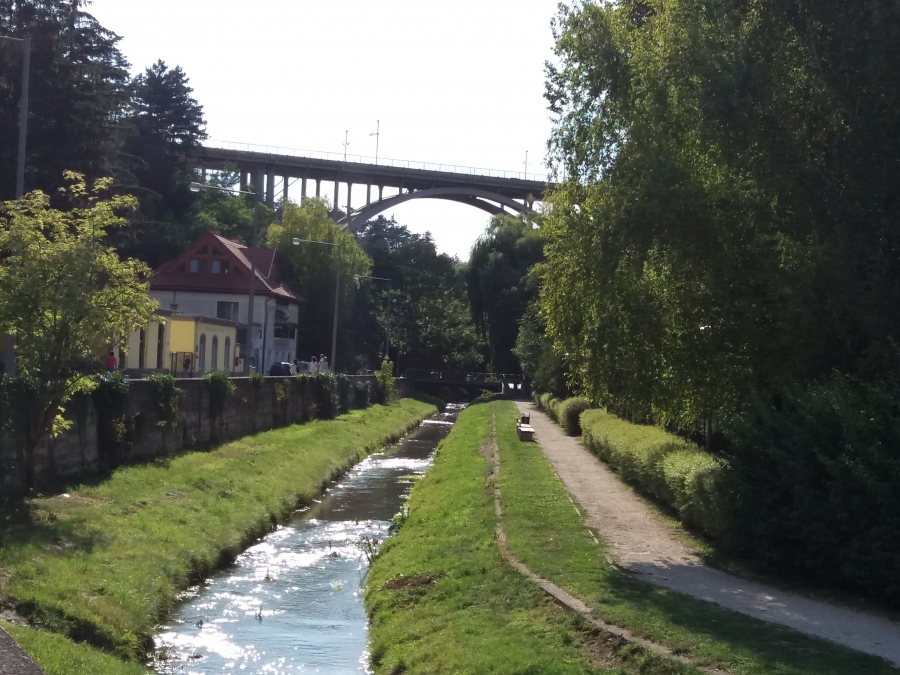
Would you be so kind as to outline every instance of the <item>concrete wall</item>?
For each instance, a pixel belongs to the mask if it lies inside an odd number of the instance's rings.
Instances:
[[[227,400],[221,420],[211,423],[209,412],[209,400],[202,379],[177,380],[184,394],[179,409],[179,424],[171,431],[159,426],[149,382],[137,379],[130,383],[126,416],[127,436],[112,456],[104,460],[98,453],[98,414],[88,396],[69,403],[65,416],[73,422],[71,428],[58,437],[47,441],[38,447],[34,460],[37,486],[57,484],[75,476],[88,476],[110,470],[116,466],[146,461],[192,449],[197,449],[275,427],[305,422],[316,417],[314,391],[311,386],[307,398],[288,378],[266,377],[256,396],[248,378],[233,378],[237,391]],[[18,487],[17,440],[3,436],[0,440],[0,494]],[[287,385],[289,395],[286,400],[278,401],[276,390],[278,384]],[[354,382],[369,381],[374,389],[376,379],[372,376],[356,376],[351,378]]]

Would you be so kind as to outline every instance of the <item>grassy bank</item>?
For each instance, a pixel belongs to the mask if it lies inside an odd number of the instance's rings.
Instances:
[[[274,430],[229,443],[213,451],[188,453],[166,462],[124,468],[96,484],[79,486],[66,495],[31,500],[5,515],[0,551],[0,597],[43,630],[12,629],[13,634],[49,673],[135,672],[127,662],[117,672],[98,654],[78,651],[63,637],[95,647],[132,664],[148,650],[155,624],[171,607],[178,591],[230,560],[302,503],[312,501],[328,480],[390,438],[396,438],[435,409],[428,404],[406,399],[390,407],[375,406],[331,420]],[[75,670],[65,659],[56,664],[65,647],[87,660],[96,655],[94,669]]]
[[[372,660],[377,673],[493,673],[576,674],[592,672],[621,673],[619,665],[608,662],[608,654],[581,622],[549,601],[538,588],[503,563],[494,536],[496,524],[491,491],[487,483],[488,466],[478,450],[488,438],[493,402],[469,406],[439,449],[435,465],[412,490],[408,520],[398,535],[387,541],[370,572],[365,601],[371,620],[370,635]],[[696,672],[681,666],[662,664],[662,669],[646,668],[645,673]]]
[[[537,444],[519,442],[515,430],[515,405],[510,402],[497,402],[497,439],[501,455],[500,483],[505,511],[503,523],[513,553],[533,570],[587,602],[600,617],[702,662],[715,665],[735,675],[789,674],[794,675],[878,675],[898,672],[886,662],[826,642],[805,637],[787,629],[746,617],[672,592],[646,585],[608,563],[603,546],[592,541],[562,486]]]

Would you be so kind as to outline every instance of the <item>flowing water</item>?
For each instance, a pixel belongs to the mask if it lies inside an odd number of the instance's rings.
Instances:
[[[428,420],[395,445],[368,457],[332,486],[318,502],[242,553],[233,565],[187,593],[182,604],[156,636],[157,658],[151,665],[157,673],[203,674],[225,672],[280,674],[309,673],[368,673],[367,620],[362,604],[362,589],[368,565],[369,544],[386,538],[392,517],[400,510],[415,475],[424,473],[431,464],[431,454],[449,430],[461,407],[450,406],[439,418]]]

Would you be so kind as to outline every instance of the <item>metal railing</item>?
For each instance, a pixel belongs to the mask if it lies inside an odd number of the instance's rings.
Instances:
[[[407,369],[404,376],[408,379],[418,381],[460,383],[488,383],[497,384],[501,382],[521,382],[524,377],[520,374],[503,374],[457,371],[435,371],[420,369]]]
[[[210,139],[204,142],[204,147],[298,157],[357,163],[391,167],[443,172],[485,177],[506,178],[547,182],[548,178],[547,174],[533,172],[497,170],[477,167],[405,160],[349,154],[291,148],[273,145],[265,145]]]

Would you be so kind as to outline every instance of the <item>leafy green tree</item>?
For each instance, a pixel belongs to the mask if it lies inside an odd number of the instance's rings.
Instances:
[[[205,206],[239,205],[240,200],[229,202],[209,195],[195,196],[188,188],[194,178],[185,165],[186,155],[206,138],[205,125],[202,108],[192,96],[193,91],[181,67],[169,68],[161,59],[132,80],[129,112],[122,123],[127,135],[122,150],[131,162],[120,172],[119,181],[140,197],[140,209],[131,219],[131,224],[118,244],[123,251],[140,257],[154,266],[172,258],[193,242],[202,231],[197,231],[197,209]]]
[[[102,26],[81,7],[84,3],[77,0],[33,0],[26,2],[0,2],[0,36],[32,39],[25,190],[42,189],[55,200],[64,170],[77,170],[92,178],[108,175],[111,156],[116,152],[116,129],[128,99],[128,64],[118,48],[119,37]],[[21,48],[15,43],[0,40],[0,199],[13,198],[18,147],[18,111],[21,86]]]
[[[118,196],[105,200],[100,195],[111,186],[111,179],[100,179],[90,189],[79,174],[65,174],[70,183],[64,194],[73,203],[67,212],[51,208],[48,196],[37,190],[19,200],[5,202],[0,220],[0,249],[4,254],[0,268],[0,329],[15,336],[17,377],[23,388],[19,403],[24,409],[22,424],[23,439],[19,459],[26,485],[33,484],[33,452],[41,440],[64,429],[63,406],[76,394],[93,388],[91,364],[100,363],[118,336],[123,337],[152,319],[158,304],[147,296],[149,269],[137,260],[120,260],[116,252],[102,243],[108,229],[122,226],[126,220],[119,214],[137,207],[133,197]]]
[[[464,268],[457,260],[445,254],[439,254],[430,234],[419,235],[389,219],[379,217],[366,223],[358,237],[360,244],[373,260],[372,275],[392,279],[391,320],[393,350],[400,353],[398,368],[454,369],[474,369],[480,366],[479,339],[469,312],[465,285]],[[385,286],[368,284],[368,296],[364,294],[367,288],[362,285],[358,299],[361,315],[365,316],[366,306],[372,319],[368,323],[370,345],[375,344],[375,354],[383,353]],[[366,358],[374,358],[370,351]]]
[[[345,370],[351,369],[344,355],[352,354],[353,326],[353,294],[357,286],[355,275],[369,275],[371,268],[371,261],[352,234],[341,229],[328,215],[328,205],[320,198],[303,199],[301,206],[290,202],[283,205],[281,222],[269,226],[267,236],[268,246],[277,249],[280,255],[282,275],[287,285],[301,297],[303,318],[298,329],[297,354],[326,354],[333,363],[331,349],[337,252],[338,248],[310,243],[292,244],[294,238],[341,244],[341,294],[338,338],[339,368]]]
[[[466,275],[468,295],[472,316],[488,347],[488,362],[494,373],[518,372],[520,367],[513,352],[518,332],[519,322],[529,304],[536,296],[536,282],[529,275],[531,268],[542,260],[544,243],[542,233],[530,216],[517,217],[498,215],[492,219],[486,231],[476,242],[472,249]]]

